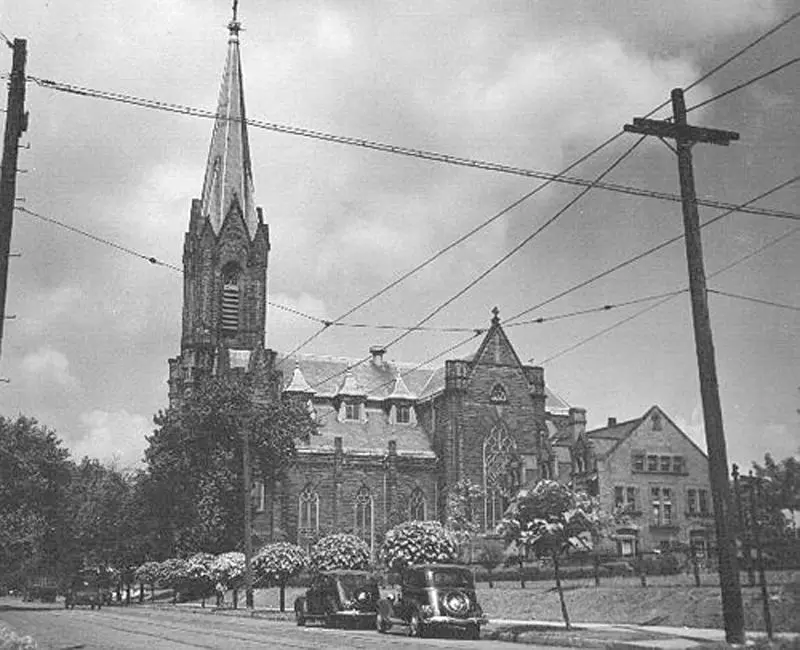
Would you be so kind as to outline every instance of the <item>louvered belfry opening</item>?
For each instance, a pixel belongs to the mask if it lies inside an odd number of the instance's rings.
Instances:
[[[239,280],[240,282],[240,271],[237,265],[227,265],[223,272],[223,282],[221,306],[221,323],[223,334],[231,336],[236,334],[239,329],[240,291]]]

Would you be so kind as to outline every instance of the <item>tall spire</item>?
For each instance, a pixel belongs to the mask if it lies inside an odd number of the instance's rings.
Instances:
[[[259,221],[254,199],[254,191],[249,144],[245,119],[245,106],[239,44],[239,34],[241,27],[237,15],[238,0],[233,2],[233,17],[228,26],[229,34],[227,58],[220,88],[216,119],[213,130],[201,199],[201,215],[208,218],[214,231],[218,234],[229,212],[234,208],[241,213],[251,241],[255,234]]]

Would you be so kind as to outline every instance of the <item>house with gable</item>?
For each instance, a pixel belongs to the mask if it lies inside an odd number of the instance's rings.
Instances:
[[[640,417],[621,422],[609,417],[607,426],[589,431],[579,428],[571,431],[570,451],[573,489],[582,489],[597,497],[605,511],[617,513],[617,527],[611,541],[620,555],[632,555],[639,551],[666,548],[675,543],[690,545],[704,553],[713,542],[713,513],[707,455],[657,406],[653,406]]]

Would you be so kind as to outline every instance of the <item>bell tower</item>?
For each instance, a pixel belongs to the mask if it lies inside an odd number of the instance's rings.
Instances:
[[[264,222],[261,208],[255,206],[253,177],[246,120],[239,42],[240,25],[235,11],[229,26],[228,51],[222,78],[201,197],[192,201],[188,229],[184,240],[183,263],[184,278],[181,351],[179,356],[170,360],[169,393],[171,406],[176,405],[198,379],[215,373],[222,367],[248,367],[254,352],[263,349],[266,329],[266,285],[269,247],[269,228]]]

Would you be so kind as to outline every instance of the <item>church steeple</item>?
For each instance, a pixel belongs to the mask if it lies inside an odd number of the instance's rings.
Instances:
[[[215,122],[207,162],[201,200],[201,216],[207,218],[216,235],[233,209],[242,215],[250,240],[254,237],[260,220],[254,202],[254,186],[247,129],[239,41],[240,23],[237,17],[237,7],[235,2],[233,18],[228,25],[229,35],[227,57],[220,88]]]
[[[228,48],[210,146],[201,198],[192,201],[189,225],[184,241],[183,265],[184,269],[183,320],[180,356],[170,360],[170,403],[178,403],[187,389],[200,378],[233,367],[264,346],[266,331],[266,287],[269,245],[269,234],[260,209],[255,206],[252,168],[246,124],[239,41],[240,26],[234,1],[233,19],[228,25]]]

